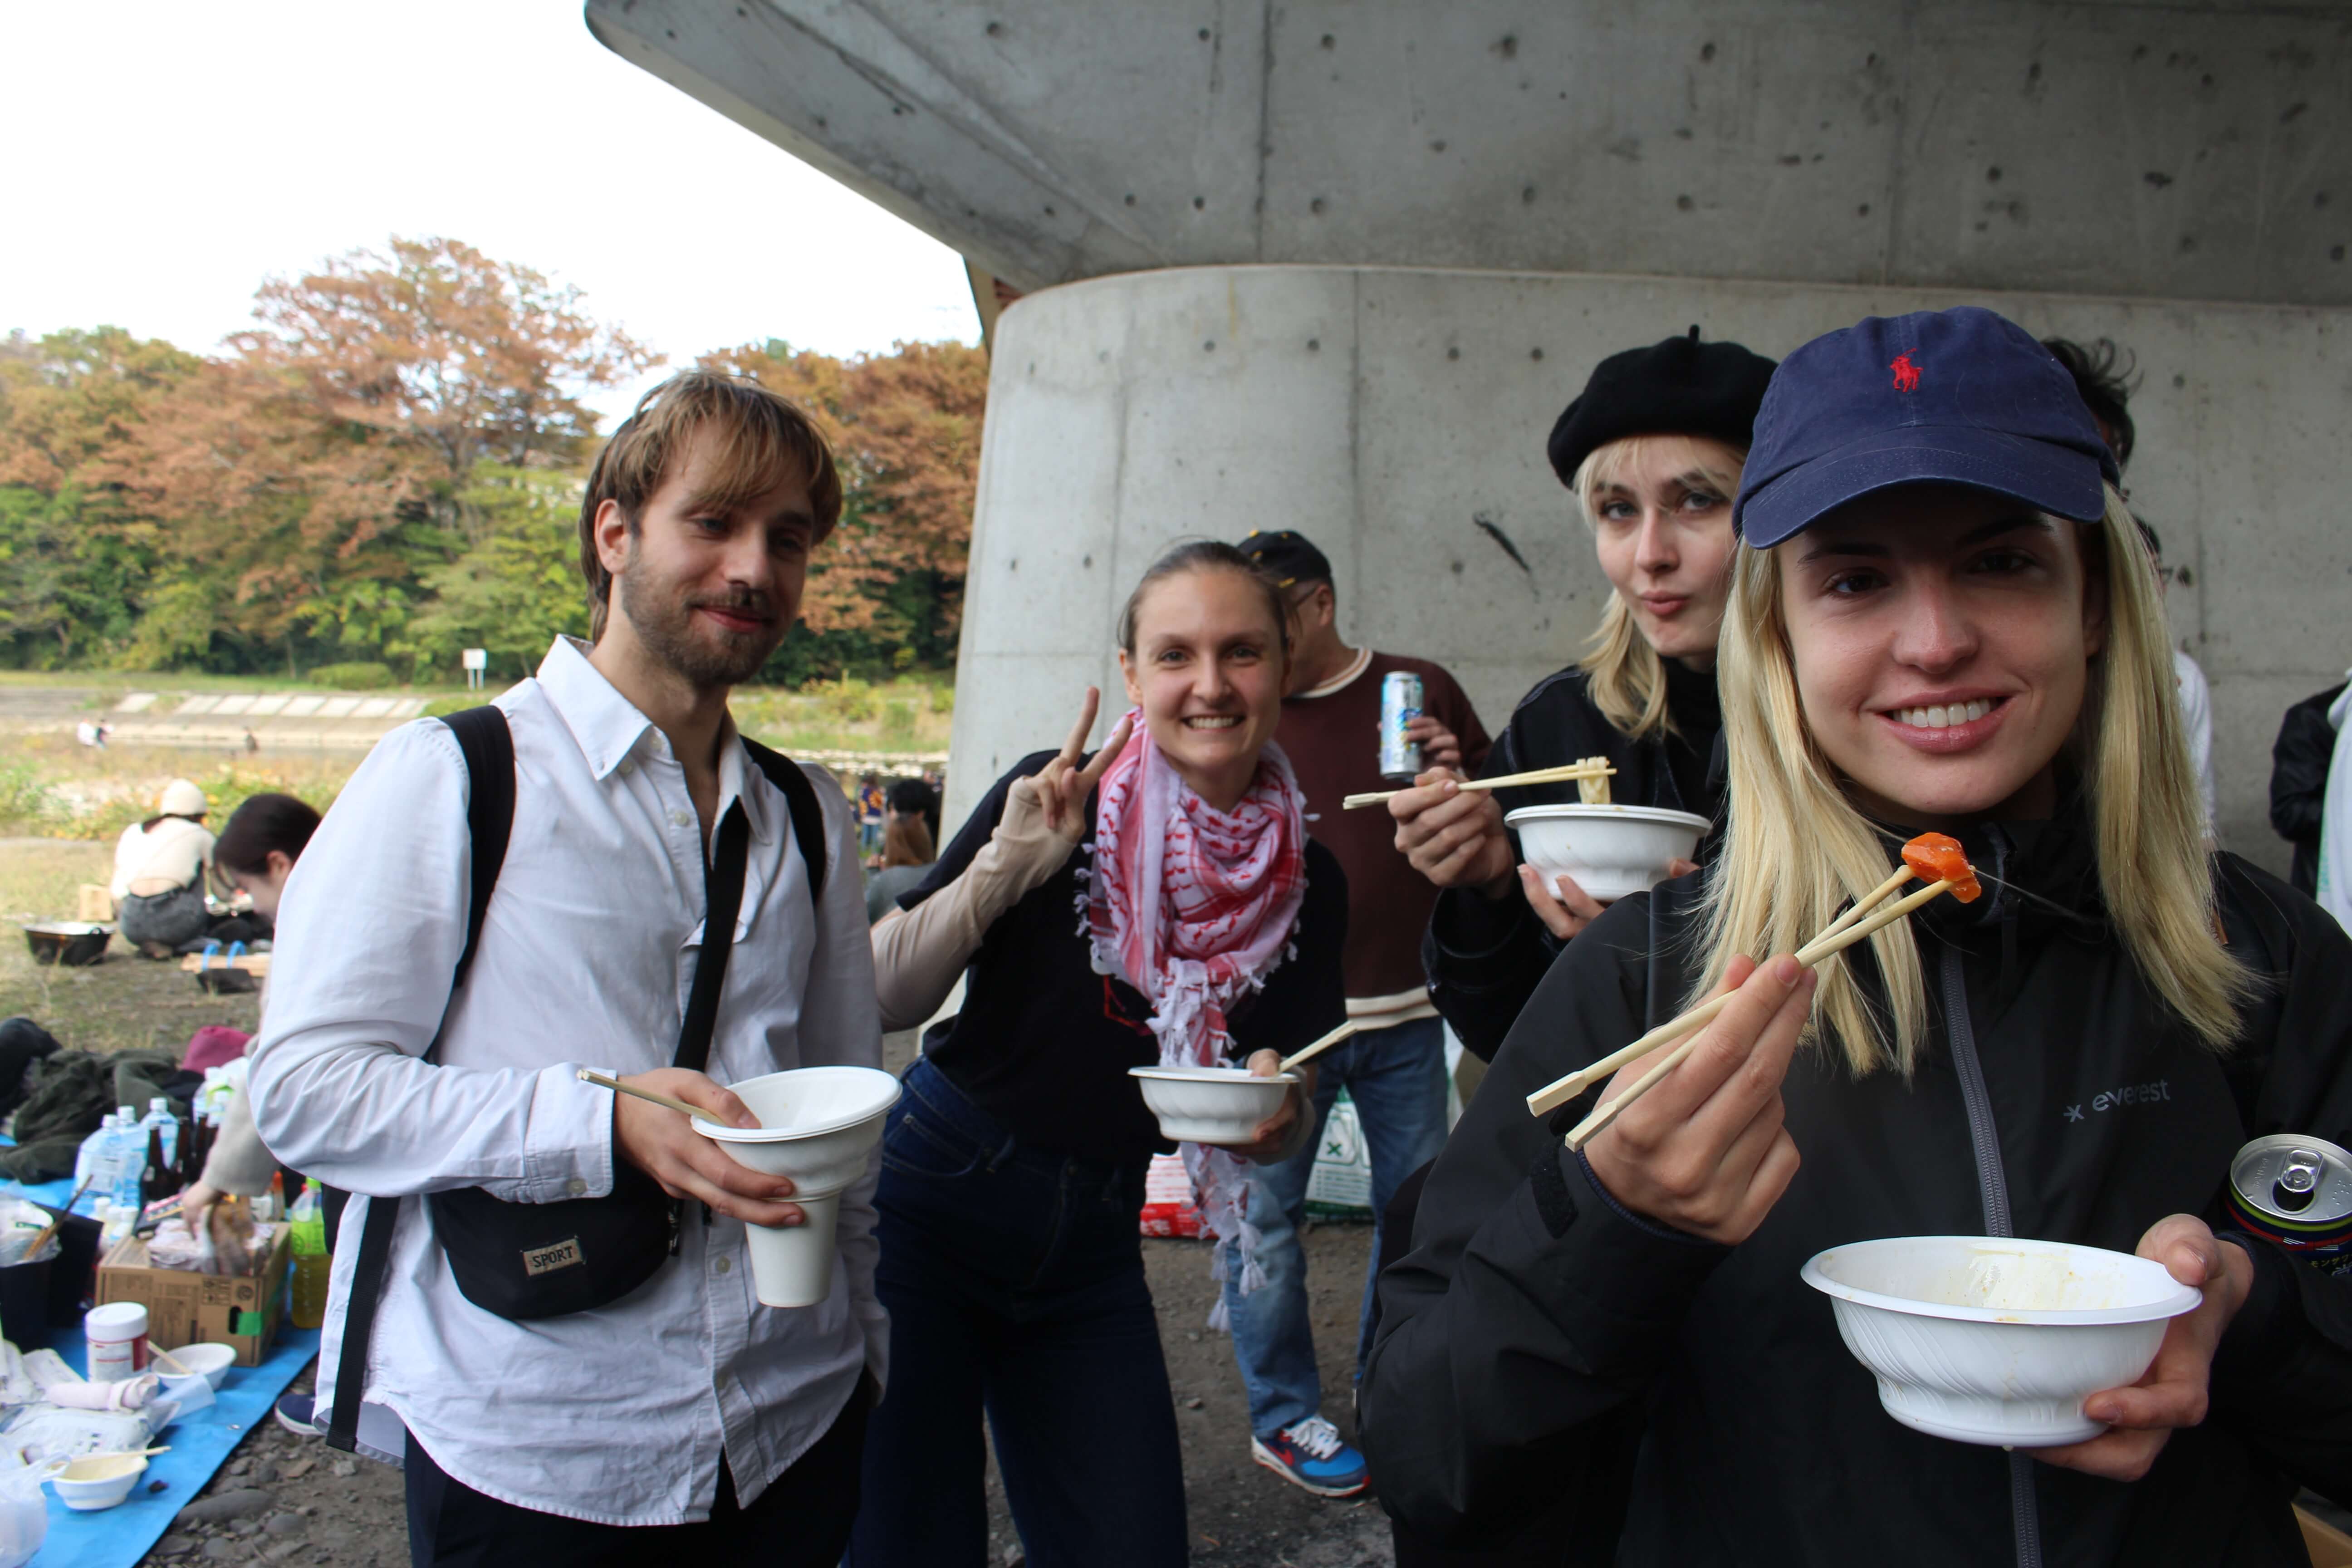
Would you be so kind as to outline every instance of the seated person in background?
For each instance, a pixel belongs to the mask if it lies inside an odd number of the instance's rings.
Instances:
[[[934,841],[926,818],[933,797],[929,786],[918,778],[896,781],[887,791],[888,816],[884,829],[881,868],[868,875],[866,892],[869,925],[896,907],[898,896],[919,884],[936,858]]]
[[[2330,711],[2347,688],[2343,681],[2288,708],[2273,746],[2273,768],[2270,787],[2270,821],[2275,832],[2293,846],[2290,882],[2298,891],[2315,897],[2324,808],[2336,733]]]
[[[213,862],[214,837],[203,825],[209,805],[203,792],[189,780],[175,777],[161,792],[154,815],[125,829],[117,844],[110,891],[116,904],[121,933],[147,957],[162,960],[173,956],[181,945],[204,934],[209,918],[204,893],[204,875]]]
[[[224,878],[251,899],[255,913],[274,921],[280,894],[295,863],[320,821],[320,814],[298,798],[278,793],[250,796],[235,811],[214,847],[214,862]],[[193,1215],[223,1195],[256,1196],[266,1191],[278,1164],[256,1131],[248,1096],[241,1088],[230,1100],[201,1178],[183,1194],[183,1210]],[[268,979],[264,978],[260,999],[264,1010],[268,1003]]]

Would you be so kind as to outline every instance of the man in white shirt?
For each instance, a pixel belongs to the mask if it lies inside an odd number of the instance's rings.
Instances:
[[[796,618],[810,552],[838,519],[840,485],[823,439],[792,405],[750,383],[690,372],[652,392],[598,459],[580,521],[594,640],[558,639],[536,675],[497,699],[513,742],[511,834],[463,984],[451,987],[469,919],[468,769],[450,728],[425,720],[388,735],[349,784],[297,866],[282,900],[274,994],[251,1075],[257,1125],[274,1152],[355,1195],[336,1255],[319,1381],[321,1424],[330,1417],[341,1353],[366,1358],[362,1446],[404,1462],[414,1563],[835,1563],[855,1514],[865,1415],[886,1373],[887,1321],[874,1295],[873,1175],[842,1194],[832,1295],[815,1308],[773,1310],[756,1302],[744,1226],[801,1224],[791,1181],[738,1165],[677,1112],[579,1081],[583,1065],[691,1102],[736,1125],[757,1125],[723,1084],[792,1067],[879,1064],[878,1016],[849,813],[837,787],[819,787],[828,867],[818,908],[786,796],[748,756],[727,712],[729,688],[756,672]],[[473,1303],[418,1195],[477,1188],[515,1205],[603,1197],[632,1164],[679,1200],[674,1250],[645,1282],[609,1305],[519,1322]],[[737,811],[748,828],[742,893],[704,1074],[670,1065],[702,949],[706,869],[718,827]],[[397,1215],[372,1335],[342,1345],[369,1207]]]

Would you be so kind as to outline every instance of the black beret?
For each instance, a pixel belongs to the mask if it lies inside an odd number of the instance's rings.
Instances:
[[[1592,451],[1613,441],[1636,435],[1675,434],[1710,437],[1744,451],[1751,444],[1754,421],[1776,363],[1734,342],[1701,342],[1696,324],[1687,334],[1611,356],[1597,365],[1583,390],[1557,420],[1548,441],[1548,456],[1562,484],[1572,485],[1577,470]]]
[[[1287,530],[1272,531],[1253,531],[1236,547],[1286,588],[1299,583],[1328,582],[1333,578],[1330,563],[1322,552],[1298,532]]]

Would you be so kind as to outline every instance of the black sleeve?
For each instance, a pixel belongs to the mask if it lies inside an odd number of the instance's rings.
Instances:
[[[1276,977],[1231,1025],[1236,1046],[1244,1054],[1268,1047],[1287,1055],[1341,1025],[1347,1018],[1344,964],[1349,895],[1345,875],[1336,857],[1320,842],[1309,840],[1306,853],[1307,889],[1294,931],[1294,950]]]
[[[2317,843],[2336,734],[2326,720],[2326,703],[2315,698],[2288,709],[2273,747],[2273,769],[2270,784],[2270,820],[2275,832],[2292,843]]]
[[[1591,1495],[1622,1481],[1628,1424],[1663,1364],[1692,1300],[1727,1250],[1633,1216],[1598,1185],[1581,1157],[1565,1152],[1560,1131],[1590,1107],[1591,1094],[1545,1123],[1528,1115],[1524,1097],[1556,1078],[1639,1035],[1645,1009],[1649,897],[1637,895],[1612,905],[1545,976],[1430,1174],[1414,1222],[1412,1252],[1379,1278],[1379,1331],[1360,1392],[1360,1437],[1384,1507],[1426,1535],[1458,1547],[1502,1542],[1570,1490]],[[1589,1495],[1596,1516],[1622,1500]]]
[[[1423,936],[1423,957],[1433,1003],[1470,1053],[1490,1062],[1558,952],[1559,945],[1516,889],[1501,900],[1490,900],[1474,887],[1441,889]],[[1492,749],[1480,776],[1497,776],[1525,769],[1524,704]]]
[[[961,875],[990,839],[1002,818],[1013,782],[1037,773],[1057,753],[1048,751],[1028,754],[994,784],[971,812],[949,847],[929,868],[924,879],[897,899],[899,907],[911,910]]]
[[[2239,1234],[2256,1264],[2254,1289],[2218,1349],[2210,1381],[2213,1415],[2286,1473],[2332,1499],[2352,1497],[2352,1275],[2330,1276],[2272,1242]],[[2263,930],[2279,991],[2255,1016],[2276,1023],[2264,1038],[2242,1040],[2239,1050],[2268,1057],[2254,1100],[2250,1137],[2295,1131],[2352,1147],[2352,938],[2310,899],[2233,857],[2227,857],[2225,889],[2248,905]]]

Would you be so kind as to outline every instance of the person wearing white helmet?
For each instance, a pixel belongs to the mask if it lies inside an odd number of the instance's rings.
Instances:
[[[204,825],[209,804],[201,789],[189,780],[177,777],[166,784],[157,799],[154,815],[125,829],[117,845],[111,888],[121,934],[149,958],[164,959],[204,932],[208,918],[204,892],[205,878],[213,861],[214,836]]]

